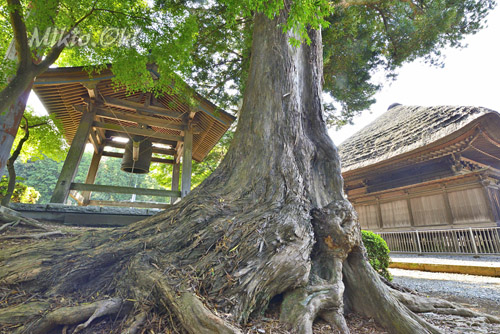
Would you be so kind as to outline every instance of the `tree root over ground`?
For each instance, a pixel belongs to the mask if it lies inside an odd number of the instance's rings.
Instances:
[[[176,263],[164,261],[165,255],[154,246],[154,238],[139,242],[130,236],[135,231],[155,235],[165,226],[161,224],[155,227],[154,218],[141,226],[134,226],[125,231],[100,233],[88,232],[78,238],[38,241],[26,250],[6,253],[31,258],[36,253],[46,260],[23,265],[33,271],[23,276],[5,275],[7,267],[0,265],[0,286],[12,286],[18,283],[33,292],[40,291],[40,296],[76,291],[93,298],[109,295],[114,297],[73,306],[63,306],[54,310],[48,302],[29,300],[0,309],[0,321],[3,325],[26,323],[25,327],[17,329],[17,333],[50,333],[52,329],[67,327],[67,334],[83,331],[105,315],[123,318],[113,333],[140,333],[152,324],[147,321],[156,315],[167,319],[168,328],[177,328],[179,333],[260,333],[244,325],[255,322],[260,317],[257,312],[240,326],[233,311],[241,309],[241,304],[222,306],[225,300],[209,294],[200,281],[191,275],[200,275],[192,265],[182,268]],[[491,322],[498,322],[497,318],[464,309],[458,305],[441,300],[424,298],[401,292],[386,287],[367,263],[358,238],[358,225],[347,202],[337,201],[312,213],[312,224],[317,241],[312,249],[309,279],[304,285],[276,291],[283,294],[283,301],[279,306],[281,324],[275,330],[299,333],[321,333],[320,327],[335,333],[349,333],[352,329],[345,320],[344,308],[369,317],[389,328],[399,326],[399,321],[411,319],[422,328],[421,333],[437,333],[441,331],[410,312],[432,312],[474,317],[484,317]],[[214,281],[230,283],[239,275],[241,285],[246,283],[244,266],[235,272],[222,275]],[[42,263],[53,264],[52,255],[63,248],[66,253],[56,267],[44,267]],[[218,245],[226,256],[239,255],[234,245]],[[48,278],[62,281],[47,290],[42,288]],[[411,333],[402,325],[394,333]],[[331,326],[313,324],[321,318]],[[80,252],[70,252],[71,245],[78,245]],[[221,270],[207,272],[209,276],[219,275]],[[392,310],[395,315],[388,320],[385,315]],[[189,254],[195,252],[196,248],[188,247]],[[360,284],[366,284],[366,289],[360,289]],[[260,280],[260,284],[274,284]],[[210,241],[206,247],[214,247]],[[407,315],[398,318],[397,313]],[[343,305],[344,293],[347,304]],[[363,302],[355,302],[360,297]]]
[[[10,235],[0,237],[0,242],[1,240],[18,239],[39,239],[52,237],[57,236],[66,236],[67,234],[59,230],[58,231],[54,231],[39,233],[28,234]]]
[[[48,228],[38,221],[34,219],[24,216],[18,212],[9,208],[0,205],[0,222],[3,222],[4,224],[0,226],[0,232],[10,227],[14,227],[18,225],[22,225],[34,228],[43,230],[47,230]]]

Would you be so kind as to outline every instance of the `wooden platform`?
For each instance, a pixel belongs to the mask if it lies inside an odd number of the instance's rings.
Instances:
[[[160,209],[151,209],[115,207],[95,206],[75,206],[59,204],[29,204],[11,203],[10,208],[19,212],[28,217],[40,220],[52,221],[65,224],[65,225],[105,227],[122,226],[127,225],[132,223],[149,217],[160,212]]]

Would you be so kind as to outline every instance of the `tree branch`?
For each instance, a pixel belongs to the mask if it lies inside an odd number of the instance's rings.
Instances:
[[[151,22],[151,18],[146,16],[138,16],[129,14],[125,12],[119,11],[103,8],[96,8],[93,10],[98,11],[107,12],[113,14],[117,14],[122,15],[129,18],[144,20],[150,22]]]
[[[40,74],[44,72],[51,65],[55,62],[66,46],[65,43],[60,42],[64,41],[71,37],[74,30],[77,26],[91,15],[93,14],[96,9],[95,6],[95,1],[94,4],[90,11],[77,21],[75,23],[68,31],[68,32],[64,34],[64,37],[53,46],[48,54],[39,64],[35,65],[36,70],[35,71],[35,76]]]
[[[29,130],[30,129],[41,126],[50,124],[47,122],[43,122],[41,123],[28,126]]]
[[[383,0],[343,0],[339,2],[337,6],[344,7],[342,8],[347,8],[353,6],[367,6],[381,4],[385,3],[385,1]],[[423,13],[423,9],[412,1],[413,0],[398,0],[401,2],[408,3],[416,15],[421,14]]]
[[[30,49],[28,44],[28,40],[26,28],[22,12],[22,6],[19,0],[6,0],[9,7],[9,17],[11,25],[13,29],[14,43],[19,63],[19,68],[26,68],[31,62]]]

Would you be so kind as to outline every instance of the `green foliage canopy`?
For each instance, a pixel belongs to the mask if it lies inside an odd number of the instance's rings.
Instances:
[[[282,29],[296,31],[294,43],[308,42],[307,28],[323,28],[325,90],[337,103],[326,106],[327,118],[331,124],[342,125],[360,111],[368,108],[374,102],[373,95],[381,86],[370,81],[375,70],[385,69],[388,77],[394,77],[398,66],[423,56],[432,64],[440,64],[440,51],[444,46],[461,47],[464,36],[475,33],[482,28],[488,11],[496,5],[495,0],[315,0],[285,1],[281,0],[217,1],[189,0],[124,1],[108,0],[25,0],[20,2],[29,40],[36,29],[43,33],[51,26],[65,31],[75,26],[76,45],[63,49],[57,65],[98,67],[112,62],[116,85],[125,84],[131,90],[167,91],[184,92],[187,88],[180,82],[185,81],[196,90],[224,108],[235,106],[242,96],[248,71],[254,14],[260,11],[273,18],[285,5],[290,7],[289,19]],[[2,2],[0,6],[0,52],[6,52],[13,30],[9,17],[13,7]],[[0,88],[14,69],[13,63],[3,59],[0,63]],[[54,45],[31,48],[31,53],[47,55]],[[152,69],[145,66],[154,63],[155,76],[151,76]],[[113,38],[119,30],[122,38]]]
[[[191,76],[186,79],[198,91],[224,107],[236,105],[241,98],[247,76],[253,25],[252,17],[255,12],[263,12],[271,18],[285,5],[291,6],[289,19],[283,30],[291,29],[297,32],[298,39],[307,42],[307,27],[323,28],[324,66],[324,91],[334,98],[335,103],[325,105],[326,117],[331,125],[342,125],[350,121],[354,115],[368,108],[375,101],[373,96],[382,87],[371,80],[377,70],[384,70],[388,79],[395,78],[397,67],[421,57],[433,65],[442,65],[441,50],[445,47],[463,47],[463,38],[478,31],[483,27],[486,15],[497,4],[492,0],[442,0],[438,1],[424,0],[390,0],[300,1],[239,1],[208,2],[201,6],[199,1],[158,0],[163,9],[175,6],[186,8],[195,19],[198,25],[197,39],[193,45]]]
[[[24,115],[25,119],[23,122],[27,120],[29,128],[29,138],[24,144],[19,157],[22,162],[28,161],[29,159],[34,160],[43,159],[46,157],[58,161],[62,161],[66,155],[68,147],[58,126],[56,126],[57,120],[52,119],[52,117],[36,115],[34,111],[28,107],[25,111]],[[12,150],[14,151],[25,132],[21,126],[16,136]]]
[[[41,196],[39,192],[33,187],[28,186],[22,182],[25,179],[20,177],[16,179],[16,183],[10,202],[35,204]],[[8,190],[8,179],[5,175],[0,178],[0,200],[7,194]]]

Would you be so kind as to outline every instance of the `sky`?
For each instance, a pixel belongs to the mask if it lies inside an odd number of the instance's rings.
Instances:
[[[377,101],[371,108],[353,119],[354,125],[348,125],[338,131],[331,129],[329,133],[335,144],[339,145],[345,140],[384,113],[392,103],[399,103],[405,105],[432,106],[441,105],[461,105],[486,107],[500,112],[500,5],[487,16],[487,27],[476,34],[466,37],[465,42],[469,45],[463,49],[446,49],[442,51],[445,56],[445,66],[441,68],[432,67],[421,61],[416,61],[402,66],[398,72],[398,78],[391,83],[385,83],[383,89],[375,95]]]
[[[336,145],[340,145],[346,139],[370,123],[387,110],[388,106],[396,102],[405,105],[433,106],[438,105],[461,105],[486,107],[500,112],[500,5],[487,16],[487,27],[476,34],[466,37],[465,42],[469,45],[463,49],[447,49],[442,51],[445,57],[445,64],[443,68],[433,67],[421,61],[416,61],[402,66],[398,71],[399,75],[395,81],[383,83],[384,88],[375,95],[377,102],[369,109],[353,119],[353,125],[344,126],[339,132],[332,128],[329,133]],[[28,102],[37,113],[45,112],[36,95],[32,93]]]

